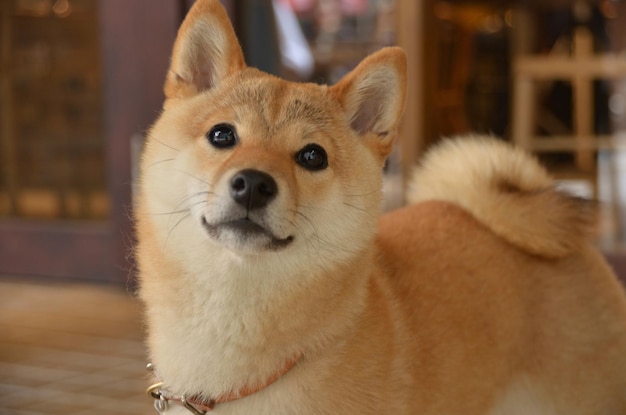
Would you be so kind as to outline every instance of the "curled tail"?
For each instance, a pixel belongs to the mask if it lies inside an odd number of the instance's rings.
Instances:
[[[597,224],[597,208],[596,203],[571,196],[556,189],[554,181],[536,159],[504,142],[485,136],[469,136],[446,140],[429,152],[413,175],[409,191],[409,202],[414,203],[427,200],[446,200],[460,205],[499,236],[529,253],[545,257],[559,258],[578,250],[592,239]]]

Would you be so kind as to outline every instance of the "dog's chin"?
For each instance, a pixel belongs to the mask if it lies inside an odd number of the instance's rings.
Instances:
[[[284,238],[280,238],[264,227],[252,220],[245,218],[230,220],[213,224],[203,217],[202,224],[210,237],[221,245],[233,251],[244,253],[257,253],[267,251],[277,251],[287,248],[294,240],[294,236],[288,236]]]

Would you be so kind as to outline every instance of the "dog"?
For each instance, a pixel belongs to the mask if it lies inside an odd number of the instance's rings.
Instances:
[[[623,288],[594,246],[595,204],[560,193],[543,167],[532,157],[498,139],[475,136],[447,140],[426,155],[412,179],[408,205],[381,216],[382,168],[394,144],[405,101],[406,59],[403,50],[394,46],[373,53],[333,86],[288,82],[247,66],[227,15],[217,0],[197,0],[179,30],[165,84],[164,110],[149,132],[142,158],[136,221],[140,298],[145,307],[149,353],[157,383],[148,390],[160,412],[170,414],[303,414],[626,415],[626,299]]]

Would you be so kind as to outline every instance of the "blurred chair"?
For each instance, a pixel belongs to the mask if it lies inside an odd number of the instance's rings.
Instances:
[[[590,3],[576,0],[571,2],[572,12],[578,23],[574,28],[571,37],[562,39],[571,42],[565,49],[570,52],[552,52],[548,54],[534,54],[528,52],[530,32],[534,26],[529,14],[519,11],[514,32],[516,47],[513,48],[513,65],[512,140],[518,146],[535,153],[567,153],[575,155],[575,169],[562,173],[564,178],[585,178],[591,182],[594,193],[597,197],[597,167],[596,154],[601,150],[607,151],[609,162],[608,175],[610,182],[611,215],[615,223],[619,225],[619,195],[616,168],[613,157],[615,150],[626,145],[624,138],[616,134],[597,134],[594,127],[594,81],[626,79],[626,56],[607,53],[595,53],[594,48],[594,38],[592,33],[584,22],[585,15],[589,17]],[[540,108],[537,95],[538,83],[543,81],[570,81],[572,88],[572,131],[550,122],[550,116],[544,108]],[[541,119],[545,130],[551,130],[549,136],[537,136],[537,126]],[[551,124],[553,128],[545,128],[547,124]]]

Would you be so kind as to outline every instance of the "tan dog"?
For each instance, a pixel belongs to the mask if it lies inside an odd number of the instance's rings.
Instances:
[[[161,383],[150,390],[165,413],[272,414],[441,414],[492,415],[563,414],[626,415],[626,300],[621,286],[590,242],[594,219],[592,206],[555,192],[552,181],[534,160],[496,140],[469,137],[446,143],[428,156],[414,182],[414,205],[379,218],[382,167],[393,145],[404,102],[405,56],[399,48],[386,48],[369,57],[334,87],[290,83],[247,67],[227,17],[217,0],[198,0],[179,31],[165,88],[165,110],[151,130],[143,158],[137,221],[141,292],[148,319],[150,355]]]

